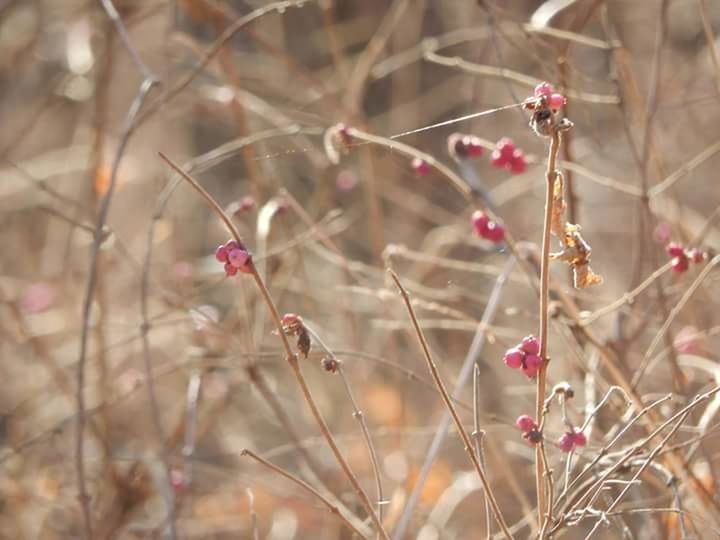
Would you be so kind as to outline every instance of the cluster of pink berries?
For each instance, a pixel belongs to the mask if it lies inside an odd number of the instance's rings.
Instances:
[[[691,262],[698,264],[706,260],[706,253],[699,248],[686,249],[681,244],[672,242],[666,246],[666,251],[669,256],[672,257],[671,264],[672,270],[677,273],[682,273],[688,270]]]
[[[503,359],[505,364],[512,369],[520,369],[529,378],[534,378],[537,374],[543,364],[543,359],[539,356],[540,350],[540,342],[536,337],[529,335],[524,338],[520,344],[506,351]]]
[[[471,217],[471,221],[476,233],[480,237],[497,244],[502,242],[505,237],[505,228],[500,224],[490,219],[486,214],[479,210],[476,210]]]
[[[482,145],[482,141],[477,136],[458,133],[453,133],[447,138],[448,151],[453,158],[458,159],[474,158],[482,156],[484,149]]]
[[[567,103],[566,97],[561,94],[555,92],[554,88],[550,83],[542,82],[535,87],[533,97],[528,98],[526,101],[526,105],[529,103],[534,103],[544,98],[547,104],[553,111],[557,111]]]
[[[558,440],[558,446],[562,452],[568,453],[572,451],[577,447],[583,447],[587,444],[587,439],[583,432],[577,428],[571,428],[573,429],[562,434]]]
[[[517,427],[522,432],[522,436],[529,444],[534,445],[538,443],[543,439],[537,423],[533,418],[527,415],[522,415],[517,418],[515,423]]]
[[[504,168],[515,174],[520,174],[526,171],[527,167],[527,162],[524,152],[515,146],[514,142],[509,138],[503,136],[496,144],[495,148],[492,152],[490,158],[491,165],[498,168]]]
[[[251,255],[244,247],[234,240],[230,240],[224,244],[217,247],[215,253],[215,257],[219,262],[224,263],[224,269],[227,276],[235,276],[239,271],[243,273],[252,273],[251,259]]]

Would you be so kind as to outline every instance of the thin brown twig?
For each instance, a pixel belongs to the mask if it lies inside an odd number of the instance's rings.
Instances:
[[[358,422],[361,428],[363,438],[367,448],[371,463],[376,490],[377,498],[377,511],[379,519],[382,523],[383,517],[383,508],[385,504],[381,478],[381,471],[376,449],[371,436],[364,414],[358,405],[347,377],[344,368],[342,361],[338,360],[333,352],[316,332],[306,323],[303,324],[312,338],[323,350],[331,360],[337,362],[337,372],[341,379],[353,411],[353,416]]]
[[[330,512],[334,514],[352,531],[361,538],[365,539],[368,537],[352,524],[352,522],[340,511],[341,510],[326,498],[318,491],[308,483],[275,465],[248,449],[243,449],[240,454],[251,458],[265,467],[291,481],[312,495],[324,504]]]
[[[315,402],[310,390],[301,371],[297,355],[293,351],[287,336],[283,330],[283,325],[278,311],[268,289],[251,259],[249,263],[252,276],[267,306],[286,354],[286,358],[300,387],[306,402],[312,413],[322,434],[341,468],[345,474],[375,526],[385,540],[389,538],[380,521],[369,498],[363,489],[338,446]],[[197,191],[223,222],[234,238],[239,244],[244,245],[240,234],[237,228],[230,218],[217,202],[199,183],[160,151],[159,156]]]
[[[409,296],[396,274],[392,269],[387,270],[398,288],[412,322],[428,366],[446,407],[451,415],[464,444],[464,448],[470,459],[478,475],[491,507],[496,520],[506,538],[511,539],[513,538],[508,528],[478,457],[473,448],[472,442],[452,402],[433,359],[423,333],[413,309]]]
[[[88,540],[93,539],[92,516],[89,495],[87,489],[84,455],[85,401],[84,391],[86,359],[91,316],[96,283],[100,249],[104,236],[104,229],[117,181],[117,174],[120,162],[127,146],[140,109],[149,93],[156,83],[154,79],[144,79],[131,105],[126,118],[126,124],[113,163],[109,186],[106,194],[100,205],[91,252],[89,272],[83,303],[79,358],[77,368],[77,394],[76,398],[78,415],[75,448],[75,463],[80,502],[83,514],[85,533]]]

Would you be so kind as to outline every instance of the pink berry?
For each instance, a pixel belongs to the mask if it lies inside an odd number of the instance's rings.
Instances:
[[[228,261],[233,267],[239,268],[245,265],[249,257],[249,255],[247,251],[239,249],[232,249],[228,254]]]
[[[419,158],[414,158],[411,163],[411,166],[416,175],[420,176],[424,176],[428,174],[431,169],[429,164],[425,161]]]
[[[505,354],[503,358],[504,363],[509,367],[513,369],[517,369],[522,368],[525,355],[520,349],[514,348],[508,350]]]
[[[542,358],[536,355],[532,354],[528,354],[525,356],[524,363],[523,372],[527,377],[532,378],[536,376],[540,369],[543,363]]]
[[[500,168],[504,168],[508,162],[506,157],[502,155],[501,151],[497,149],[492,151],[490,158],[490,162],[493,167]]]
[[[677,257],[684,256],[685,253],[684,248],[681,244],[675,242],[671,242],[666,246],[666,250],[667,254],[671,257]]]
[[[513,158],[509,163],[509,168],[512,173],[516,174],[520,174],[524,173],[527,169],[527,162],[524,153],[520,150],[515,150]]]
[[[501,157],[507,161],[511,160],[516,149],[514,142],[509,138],[503,136],[496,144],[496,149],[499,153]]]
[[[254,209],[256,204],[254,198],[251,196],[247,195],[242,197],[238,203],[238,212],[246,212]]]
[[[183,472],[177,469],[172,469],[170,472],[170,483],[174,491],[178,494],[183,492],[186,486],[185,479]]]
[[[228,277],[231,277],[236,275],[239,269],[228,262],[224,264],[224,268],[225,272]]]
[[[676,335],[673,343],[677,352],[684,354],[699,354],[702,350],[702,345],[701,336],[696,328],[692,326],[684,326]]]
[[[500,224],[495,222],[490,221],[488,224],[487,229],[484,237],[494,243],[501,243],[504,239],[505,235],[505,231],[504,227]]]
[[[43,312],[49,309],[55,301],[56,295],[55,289],[47,283],[39,282],[31,285],[23,291],[19,299],[19,304],[22,311],[29,314],[34,314]]]
[[[484,149],[481,143],[479,138],[475,136],[467,136],[463,138],[463,143],[465,144],[468,156],[472,158],[479,157],[484,153]]]
[[[228,261],[228,252],[227,248],[223,245],[221,245],[216,248],[215,255],[215,257],[218,262],[223,262],[223,263]]]
[[[574,449],[575,445],[575,434],[571,432],[566,432],[558,439],[558,446],[562,452],[569,453]]]
[[[536,337],[532,335],[528,335],[522,340],[520,348],[526,353],[532,355],[538,355],[540,350],[540,342]]]
[[[353,190],[357,186],[358,182],[358,178],[356,174],[351,170],[346,169],[339,172],[336,178],[336,186],[339,191],[344,192],[348,192]]]
[[[698,247],[690,249],[689,256],[693,263],[697,264],[703,262],[706,257],[706,253]]]
[[[534,92],[534,98],[540,98],[541,96],[545,96],[550,97],[554,93],[554,89],[551,84],[546,82],[542,82],[535,87]]]
[[[234,249],[239,249],[240,247],[237,241],[233,240],[230,240],[226,242],[224,246],[227,253],[229,254],[230,251]]]
[[[298,315],[297,315],[293,313],[287,313],[282,316],[281,321],[282,325],[285,326],[292,326],[297,323],[298,323],[299,319]]]
[[[488,216],[480,210],[476,210],[471,217],[471,221],[477,235],[481,237],[485,237],[486,236],[490,220]]]
[[[250,274],[254,273],[253,272],[253,266],[250,264],[251,260],[250,257],[247,262],[238,269],[241,273]]]
[[[576,446],[583,447],[587,444],[587,439],[584,433],[577,428],[575,428],[575,430],[573,434],[574,443]]]
[[[655,242],[662,245],[666,244],[670,241],[672,233],[672,228],[670,224],[666,222],[659,222],[656,226],[653,232],[653,238]]]
[[[537,425],[534,419],[528,415],[520,415],[516,420],[515,424],[522,432],[526,433],[532,430],[537,428]]]
[[[566,104],[567,102],[566,98],[562,94],[554,93],[549,96],[548,100],[548,104],[550,108],[554,110],[558,110]]]
[[[673,272],[678,273],[683,273],[689,269],[689,260],[684,254],[673,258],[671,266]]]

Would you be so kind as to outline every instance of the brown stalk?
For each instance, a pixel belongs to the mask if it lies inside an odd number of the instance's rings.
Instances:
[[[470,459],[478,475],[496,520],[506,538],[512,539],[513,537],[508,528],[477,455],[474,450],[472,442],[459,416],[451,398],[446,388],[431,354],[427,343],[412,306],[409,295],[401,283],[396,273],[388,268],[388,272],[397,286],[405,304],[432,376],[444,402],[451,415],[463,442],[464,448]]]
[[[547,349],[549,322],[548,308],[549,304],[549,265],[553,191],[556,174],[556,163],[561,141],[560,132],[556,129],[552,132],[548,155],[548,162],[546,172],[546,195],[540,273],[540,326],[539,330],[540,350],[540,357],[544,360],[537,375],[536,392],[536,417],[539,423],[542,423],[544,414],[544,398],[546,390],[547,367],[549,360],[547,356]],[[544,530],[545,512],[545,495],[544,482],[545,468],[542,456],[542,448],[540,444],[536,448],[536,487],[538,506],[538,520],[540,528]],[[548,508],[548,519],[552,512],[552,508]]]

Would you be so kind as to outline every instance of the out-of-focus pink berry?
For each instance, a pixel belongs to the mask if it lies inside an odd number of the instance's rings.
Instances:
[[[525,433],[537,428],[537,425],[534,419],[528,415],[520,415],[516,420],[515,424],[521,431]]]
[[[24,290],[21,295],[19,301],[20,310],[28,314],[34,314],[43,312],[51,307],[55,300],[56,296],[55,290],[48,284],[43,282],[39,282],[31,285]]]
[[[484,149],[481,143],[479,138],[475,136],[467,136],[463,138],[463,142],[466,148],[468,156],[472,158],[479,157],[484,153]]]
[[[496,149],[492,151],[490,158],[490,162],[493,167],[499,168],[503,168],[508,163],[507,158],[503,156],[500,150]]]
[[[339,172],[336,178],[336,187],[339,191],[344,192],[348,192],[353,190],[357,186],[358,182],[358,178],[356,174],[352,170],[346,169]]]
[[[684,248],[681,244],[675,242],[671,242],[666,246],[666,250],[667,254],[671,257],[677,257],[684,256],[685,253]]]
[[[677,256],[672,259],[671,267],[673,272],[678,273],[683,273],[689,269],[689,259],[684,255]]]
[[[522,367],[525,355],[522,350],[515,348],[508,350],[505,354],[503,358],[504,363],[509,367],[513,369],[518,369]]]
[[[548,104],[550,108],[554,110],[558,110],[567,103],[566,97],[561,94],[557,93],[552,93],[548,99]]]
[[[532,355],[538,355],[540,351],[540,342],[536,337],[532,335],[528,335],[522,340],[520,348],[526,353]]]
[[[587,444],[587,439],[584,433],[577,428],[575,428],[573,435],[574,443],[576,446],[583,447]]]
[[[182,493],[185,489],[186,485],[185,481],[185,477],[182,471],[177,469],[172,469],[169,475],[170,483],[172,487],[176,494]]]
[[[471,221],[477,235],[483,237],[487,234],[488,227],[490,220],[488,216],[484,212],[477,210],[471,215]]]
[[[238,212],[246,212],[254,209],[256,205],[255,200],[252,196],[248,195],[242,197],[238,203]]]
[[[666,245],[670,240],[672,236],[672,228],[670,224],[666,222],[659,222],[656,226],[653,232],[653,238],[655,242],[662,245]]]
[[[173,266],[173,274],[178,281],[186,281],[190,280],[193,276],[193,268],[192,264],[186,261],[178,261]],[[225,262],[224,260],[219,262]],[[217,259],[217,252],[216,257]]]
[[[554,92],[554,87],[550,83],[546,82],[542,82],[535,87],[534,92],[534,98],[538,98],[542,96],[546,96],[550,97]]]
[[[703,262],[706,258],[706,253],[701,249],[696,247],[691,249],[688,255],[692,262],[698,264]]]
[[[228,254],[228,262],[233,266],[238,269],[245,265],[249,259],[249,255],[247,251],[240,249],[232,249]]]
[[[503,136],[496,144],[496,150],[499,152],[500,156],[506,160],[511,160],[516,149],[514,142],[509,138]]]
[[[419,176],[425,176],[430,172],[431,168],[427,162],[422,159],[418,158],[414,158],[411,163],[411,166],[415,174]]]
[[[228,261],[228,250],[225,245],[221,245],[216,248],[215,255],[215,257],[218,262],[223,262],[223,263]]]
[[[487,229],[484,237],[494,243],[500,243],[504,240],[505,236],[505,228],[500,224],[492,221],[487,224]]]
[[[237,241],[233,240],[228,240],[225,244],[224,246],[228,254],[231,250],[235,249],[239,249],[240,247]]]
[[[697,328],[690,326],[684,326],[676,335],[673,344],[676,351],[682,354],[698,354],[702,352],[703,344]]]
[[[564,432],[558,440],[558,446],[562,452],[569,453],[574,449],[575,445],[575,434],[570,432]]]
[[[473,135],[466,135],[459,133],[453,133],[448,138],[448,150],[451,156],[456,159],[462,159],[479,157],[485,152],[480,139]]]
[[[238,271],[238,267],[233,266],[231,263],[227,262],[226,264],[225,262],[224,268],[225,272],[228,277],[231,277],[236,275]]]
[[[521,150],[516,150],[513,159],[509,163],[509,168],[512,173],[516,174],[520,174],[524,173],[527,169],[527,162],[524,154]]]

